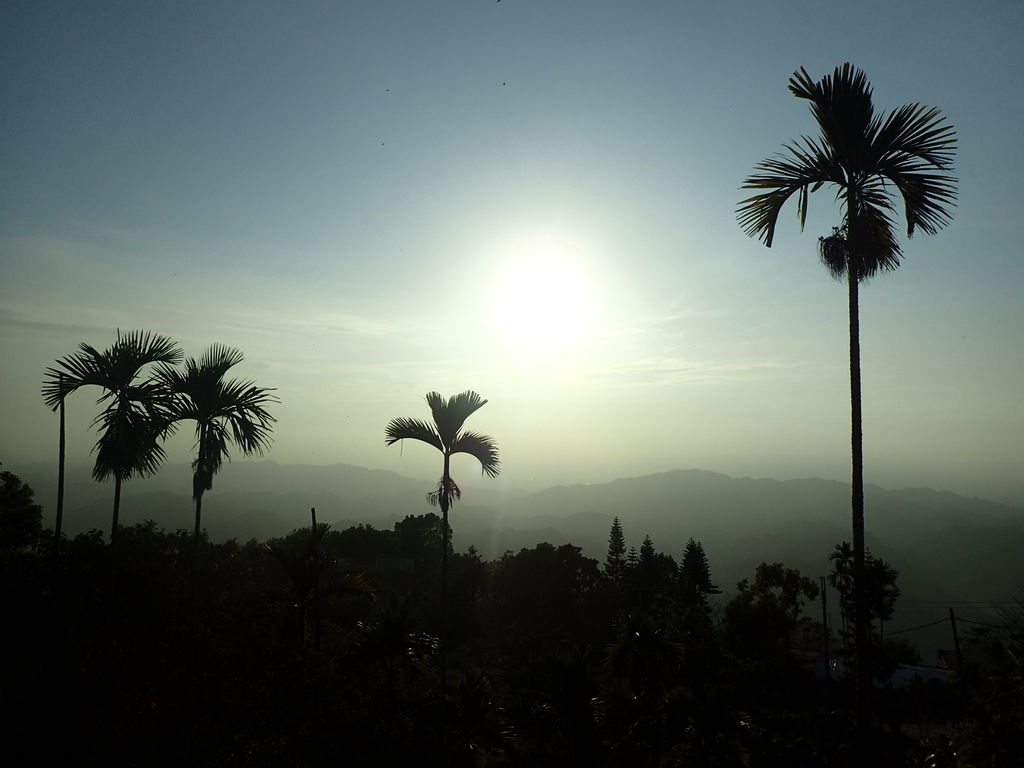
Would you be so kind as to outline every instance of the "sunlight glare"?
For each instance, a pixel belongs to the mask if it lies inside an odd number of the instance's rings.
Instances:
[[[539,257],[520,263],[507,274],[498,292],[495,307],[498,321],[505,334],[515,343],[529,350],[545,352],[563,349],[579,342],[583,335],[589,316],[589,305],[586,288],[579,274],[569,266],[549,257]]]

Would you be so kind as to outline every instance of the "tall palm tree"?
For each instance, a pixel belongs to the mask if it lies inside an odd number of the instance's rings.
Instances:
[[[461,491],[450,475],[450,457],[457,453],[465,453],[474,457],[480,462],[483,474],[493,478],[500,473],[497,445],[491,437],[462,429],[466,419],[488,402],[474,391],[466,391],[446,399],[437,392],[429,392],[425,398],[432,412],[433,424],[414,418],[395,418],[387,424],[385,432],[386,446],[405,439],[419,440],[436,448],[443,454],[443,471],[436,490],[428,494],[428,502],[433,506],[439,506],[442,512],[442,628],[441,663],[442,691],[446,684],[447,601],[447,560],[449,544],[448,510],[453,502],[461,497]]]
[[[829,237],[819,238],[819,259],[834,278],[847,282],[849,298],[852,443],[852,491],[855,598],[855,650],[858,672],[858,700],[862,702],[870,684],[866,667],[869,622],[863,592],[865,561],[863,467],[858,291],[861,280],[898,268],[902,254],[895,232],[896,192],[902,199],[908,239],[918,229],[932,235],[949,222],[956,195],[956,180],[951,174],[956,135],[937,109],[910,103],[887,114],[875,115],[871,87],[862,71],[847,63],[815,83],[803,68],[789,80],[789,90],[795,97],[808,100],[821,134],[818,138],[803,137],[784,146],[786,152],[755,165],[755,174],[746,179],[742,188],[759,192],[741,202],[737,211],[738,222],[747,234],[771,246],[780,209],[791,196],[797,194],[797,213],[802,227],[806,219],[809,193],[830,184],[843,208],[842,222]]]
[[[193,463],[193,499],[195,503],[194,539],[197,562],[201,543],[201,511],[204,492],[212,489],[213,479],[225,459],[230,460],[229,445],[233,442],[244,456],[262,456],[270,446],[271,425],[275,420],[264,407],[270,403],[279,402],[270,389],[255,386],[251,381],[224,378],[229,370],[244,359],[241,351],[215,343],[208,349],[200,360],[190,358],[185,362],[183,370],[164,365],[158,370],[158,377],[171,396],[174,423],[187,420],[194,421],[197,457]]]
[[[55,411],[61,408],[66,397],[83,386],[93,385],[102,387],[103,393],[96,403],[107,405],[92,423],[100,429],[100,436],[95,447],[96,459],[92,475],[98,481],[114,478],[115,486],[110,543],[115,545],[119,521],[119,509],[122,483],[135,476],[147,476],[156,472],[166,456],[160,442],[171,427],[170,404],[163,386],[153,378],[139,379],[143,369],[150,364],[177,364],[183,355],[176,343],[165,336],[143,331],[135,331],[122,336],[119,332],[117,341],[103,352],[85,343],[80,344],[79,351],[57,361],[57,367],[47,369],[42,391],[46,405]],[[63,419],[61,441],[63,445]]]

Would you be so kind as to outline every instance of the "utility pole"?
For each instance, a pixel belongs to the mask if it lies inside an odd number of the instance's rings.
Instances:
[[[964,667],[958,635],[954,611],[952,608],[949,608],[949,614],[953,637],[958,670],[958,674],[966,691],[967,686],[966,675]]]

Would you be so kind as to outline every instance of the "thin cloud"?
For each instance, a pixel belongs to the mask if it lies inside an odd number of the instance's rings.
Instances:
[[[258,311],[238,310],[218,313],[218,319],[226,325],[246,329],[250,331],[258,329],[265,332],[287,334],[327,334],[351,337],[382,338],[409,334],[412,328],[393,323],[387,323],[363,316],[343,314],[322,315],[309,317],[295,316],[280,312],[269,314],[264,308]]]
[[[646,359],[610,366],[593,372],[595,377],[600,376],[609,384],[638,384],[657,385],[730,381],[749,379],[754,372],[763,372],[790,367],[771,360],[737,362],[724,364],[695,361],[668,357]]]
[[[62,336],[71,335],[94,334],[102,334],[109,333],[114,327],[113,325],[63,321],[43,318],[39,314],[0,306],[0,329],[4,330],[21,331],[29,330]]]

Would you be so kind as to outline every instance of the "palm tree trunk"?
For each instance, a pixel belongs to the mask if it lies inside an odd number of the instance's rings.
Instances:
[[[864,603],[865,540],[863,446],[859,328],[859,311],[858,288],[861,269],[855,245],[851,245],[848,269],[850,334],[851,426],[852,462],[852,513],[854,564],[854,648],[856,675],[856,719],[859,727],[864,727],[870,684],[869,671],[867,667],[868,635],[868,623]]]
[[[195,516],[193,540],[194,538],[195,560],[196,566],[198,567],[199,558],[201,546],[201,522],[202,490],[197,495],[195,501]]]
[[[115,486],[111,529],[109,541],[112,547],[116,547],[117,537],[117,533],[119,525],[119,512],[122,481],[118,472],[115,472]]]
[[[199,576],[201,545],[201,522],[202,490],[197,493],[195,500],[196,505],[194,531],[194,560],[192,570],[192,584],[191,627],[194,643],[196,630],[198,623],[199,581]]]
[[[117,533],[119,526],[119,513],[121,490],[121,479],[118,473],[115,471],[115,488],[111,530],[109,540],[111,555],[111,610],[114,611],[117,583],[118,537]]]
[[[59,407],[59,456],[58,481],[54,543],[53,552],[54,558],[59,557],[62,527],[65,484],[66,431],[65,426],[65,402],[63,394],[64,377],[59,375],[59,386],[62,394]]]
[[[196,508],[194,528],[195,564],[198,573],[200,546],[201,518],[201,509],[202,497],[206,487],[205,478],[202,474],[205,472],[206,446],[207,433],[204,423],[200,423],[197,436],[198,448],[198,453],[193,475],[193,497],[196,503]]]
[[[199,446],[197,459],[193,475],[193,497],[195,501],[194,542],[194,559],[192,573],[192,595],[191,618],[193,641],[195,641],[195,635],[198,622],[199,576],[201,545],[201,519],[202,499],[205,487],[201,473],[204,468],[206,433],[204,425],[200,424],[197,442]]]
[[[319,654],[320,646],[320,615],[319,608],[320,586],[319,551],[319,542],[315,506],[311,510],[311,524],[313,571],[313,625],[314,654]]]
[[[442,585],[441,599],[442,617],[440,645],[441,683],[442,698],[446,695],[448,622],[447,585],[447,564],[448,534],[449,526],[448,519],[450,476],[449,456],[446,451],[444,458],[442,485],[442,491],[440,495],[440,504],[442,512]]]

